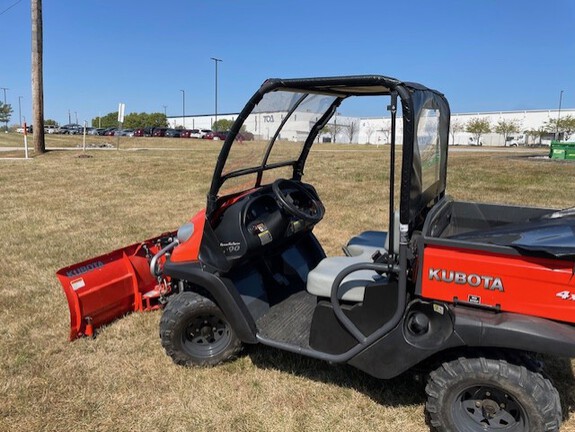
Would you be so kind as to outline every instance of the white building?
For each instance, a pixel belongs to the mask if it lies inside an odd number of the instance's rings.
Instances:
[[[530,144],[539,142],[539,138],[528,136],[527,131],[541,129],[549,120],[558,118],[560,112],[556,110],[535,110],[465,113],[451,114],[451,130],[449,140],[450,144],[460,145],[475,144],[473,135],[465,131],[465,125],[473,118],[487,119],[493,130],[499,121],[513,121],[518,125],[520,132],[509,136],[507,141],[519,144]],[[371,144],[386,144],[390,142],[391,121],[390,117],[364,118],[344,116],[338,114],[331,119],[328,125],[328,130],[320,135],[320,141],[332,141],[335,131],[335,142],[342,143]],[[287,112],[252,113],[244,123],[247,131],[253,133],[256,139],[269,139],[283,120]],[[303,141],[321,114],[307,112],[298,112],[282,129],[279,138],[292,141]],[[168,117],[169,127],[183,127],[187,129],[210,129],[215,119],[215,115],[197,115],[182,117]],[[492,132],[481,136],[481,144],[488,146],[504,146],[504,139],[502,135]],[[218,120],[223,119],[235,121],[239,113],[218,114]],[[403,123],[399,117],[397,123],[397,143],[401,143]],[[575,116],[575,109],[561,109],[560,117]],[[548,145],[554,134],[549,134],[540,141]]]
[[[553,110],[536,110],[469,113],[452,114],[451,119],[451,125],[450,144],[470,144],[473,140],[472,134],[464,132],[465,124],[474,118],[487,119],[493,130],[499,121],[514,122],[518,125],[520,132],[509,137],[509,140],[514,139],[516,144],[529,144],[539,142],[539,138],[529,136],[526,132],[542,128],[549,120],[558,118],[560,112],[557,109]],[[504,146],[504,140],[503,135],[492,132],[481,136],[482,145],[495,146]],[[561,109],[561,118],[568,116],[575,117],[575,109]],[[542,144],[549,144],[554,135],[551,133],[542,139]]]

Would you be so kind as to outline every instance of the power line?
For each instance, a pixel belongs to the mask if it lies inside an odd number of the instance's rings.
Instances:
[[[16,2],[1,12],[0,11],[0,15],[2,15],[21,2],[23,0],[17,0]]]

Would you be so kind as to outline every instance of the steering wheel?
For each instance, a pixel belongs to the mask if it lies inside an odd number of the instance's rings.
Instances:
[[[284,179],[277,179],[272,185],[272,189],[279,206],[288,213],[298,218],[309,222],[316,223],[322,219],[325,213],[325,209],[318,197],[314,194],[300,182]],[[294,189],[301,193],[307,200],[309,207],[303,207],[300,203],[296,203],[285,190]]]

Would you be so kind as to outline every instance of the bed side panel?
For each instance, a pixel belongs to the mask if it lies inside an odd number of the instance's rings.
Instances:
[[[574,265],[572,261],[504,254],[485,251],[426,244],[424,248],[424,256],[421,277],[421,297],[456,303],[460,302],[505,311],[569,322],[575,322],[575,288]]]

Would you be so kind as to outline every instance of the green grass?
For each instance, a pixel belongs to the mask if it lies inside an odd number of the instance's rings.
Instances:
[[[66,299],[54,275],[59,268],[178,227],[203,206],[220,144],[193,140],[122,139],[121,149],[148,147],[141,151],[88,151],[89,158],[79,158],[81,151],[52,151],[27,162],[0,160],[0,227],[4,248],[0,261],[1,286],[0,313],[0,431],[372,431],[427,431],[423,411],[424,385],[408,374],[389,381],[379,381],[349,367],[335,366],[262,347],[248,347],[237,360],[211,369],[187,369],[174,365],[162,350],[158,335],[159,313],[133,314],[102,329],[96,338],[68,343],[69,319]],[[387,148],[321,145],[310,154],[305,180],[316,186],[328,212],[315,231],[329,254],[336,254],[349,237],[365,229],[383,229],[387,215]],[[575,204],[572,185],[575,164],[529,159],[519,152],[493,153],[484,150],[477,152],[450,154],[449,193],[458,199],[564,208]],[[565,359],[549,359],[549,372],[559,386],[567,418],[563,430],[575,430],[573,364]],[[48,145],[74,147],[79,137],[57,137]],[[169,151],[153,149],[163,147],[177,148]]]

